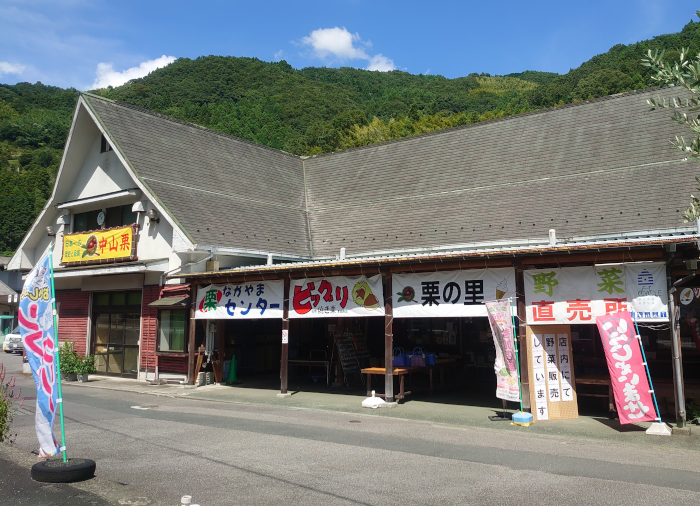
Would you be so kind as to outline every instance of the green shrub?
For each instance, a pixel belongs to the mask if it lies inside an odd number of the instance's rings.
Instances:
[[[70,342],[65,342],[59,345],[60,372],[66,374],[77,374],[78,365],[80,360],[80,355],[74,351],[74,343]]]
[[[12,443],[15,435],[11,434],[10,429],[15,411],[22,405],[23,401],[21,398],[21,388],[15,395],[15,378],[11,377],[6,382],[6,371],[4,365],[0,363],[0,442],[7,440]],[[19,400],[19,405],[15,405]]]
[[[91,374],[97,372],[95,366],[95,356],[90,355],[83,357],[78,353],[74,351],[74,343],[70,342],[65,342],[59,345],[59,351],[60,367],[61,373],[68,374]]]
[[[97,372],[95,366],[95,359],[94,355],[88,355],[84,357],[79,357],[78,363],[76,369],[77,374],[83,375],[84,374],[92,374]]]

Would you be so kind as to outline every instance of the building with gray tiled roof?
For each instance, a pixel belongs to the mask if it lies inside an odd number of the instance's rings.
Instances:
[[[123,104],[87,95],[83,97],[146,186],[152,190],[194,243],[286,254],[301,260],[333,259],[344,246],[348,257],[401,254],[426,248],[447,249],[485,243],[508,245],[547,239],[548,230],[554,228],[560,241],[599,238],[644,236],[695,230],[682,222],[681,216],[693,187],[697,166],[670,147],[669,140],[683,132],[666,111],[650,111],[644,100],[657,90],[644,90],[499,119],[373,145],[310,157],[299,157]]]
[[[645,100],[654,95],[670,96],[677,91],[649,89],[601,98],[318,156],[300,157],[96,95],[81,94],[52,196],[7,266],[13,271],[30,269],[52,248],[59,312],[59,339],[74,341],[78,351],[97,354],[99,372],[151,379],[159,374],[191,383],[195,380],[195,355],[206,333],[215,333],[223,358],[231,358],[230,333],[249,336],[251,349],[283,329],[293,344],[303,332],[322,349],[328,346],[328,327],[319,335],[297,323],[287,306],[301,291],[289,287],[294,283],[325,281],[327,307],[313,317],[343,319],[332,295],[342,298],[343,286],[330,290],[330,280],[363,278],[362,291],[344,286],[357,305],[357,293],[372,294],[369,282],[387,298],[375,297],[363,316],[385,315],[384,327],[364,326],[373,358],[391,364],[395,295],[410,287],[416,297],[428,272],[459,276],[461,289],[472,291],[474,309],[453,301],[455,322],[438,330],[448,337],[459,328],[459,340],[485,331],[483,300],[484,271],[499,270],[488,294],[508,293],[517,300],[521,337],[531,322],[533,301],[524,298],[525,284],[537,269],[594,267],[612,264],[639,271],[639,279],[655,286],[654,298],[664,308],[637,313],[645,321],[668,322],[666,276],[677,280],[689,273],[683,261],[697,258],[698,229],[681,218],[695,187],[698,164],[671,147],[670,140],[684,133],[665,110],[649,110]],[[237,327],[236,304],[231,298],[218,327],[189,323],[199,317],[198,298],[210,284],[236,284],[277,282],[277,327],[260,326],[259,336]],[[287,341],[277,356],[266,347],[241,360],[246,364],[262,360],[261,373],[282,366],[282,393],[286,392]],[[624,307],[634,294],[596,301],[599,308]],[[412,285],[392,287],[394,277],[413,275]],[[583,312],[579,324],[594,325],[595,315]],[[438,304],[430,304],[426,319],[436,319]],[[390,366],[385,369],[387,390],[393,386]],[[654,343],[666,343],[657,329],[653,329]],[[404,323],[401,339],[416,330]],[[114,241],[117,233],[125,246],[122,253]],[[162,326],[161,318],[181,315]],[[479,270],[480,279],[462,279]],[[181,325],[167,336],[159,331]],[[112,333],[127,336],[115,344]],[[572,300],[589,301],[577,293]]]

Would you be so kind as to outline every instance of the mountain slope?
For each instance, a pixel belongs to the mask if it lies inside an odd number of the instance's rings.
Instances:
[[[285,62],[268,63],[254,58],[207,56],[192,60],[184,58],[120,87],[93,91],[99,94],[300,155],[315,154],[369,144],[489,119],[651,86],[649,69],[638,64],[648,49],[666,49],[668,58],[673,60],[679,47],[690,47],[691,53],[700,52],[700,24],[691,21],[678,33],[660,36],[628,46],[619,44],[563,75],[529,70],[504,76],[478,74],[452,79],[431,75],[414,75],[399,71],[384,73],[351,68],[305,68],[297,71]],[[16,85],[0,85],[0,252],[13,251],[50,194],[78,94],[74,89],[62,89],[40,84],[21,83]]]

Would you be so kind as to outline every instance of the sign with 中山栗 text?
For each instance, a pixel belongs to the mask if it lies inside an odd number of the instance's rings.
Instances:
[[[383,290],[381,274],[371,277],[360,276],[354,277],[336,277],[310,278],[298,280],[291,280],[289,296],[290,305],[289,310],[289,318],[349,317],[381,316],[385,315]]]
[[[496,268],[494,269],[482,269],[401,274],[394,274],[392,279],[393,291],[393,313],[395,317],[463,317],[488,316],[484,302],[504,300],[510,297],[515,297],[515,270],[511,268]]]
[[[524,271],[524,280],[527,323],[540,325],[559,324],[594,324],[597,316],[628,310],[633,312],[637,321],[646,322],[668,322],[667,297],[665,263],[630,263],[622,264],[528,270]]]
[[[63,235],[62,264],[79,264],[102,263],[121,261],[136,260],[136,234],[133,226],[128,226]]]
[[[198,289],[195,315],[195,319],[252,319],[283,318],[283,305],[284,281],[278,280],[276,281],[260,281],[235,284],[211,285]]]
[[[536,421],[548,420],[569,419],[578,417],[578,409],[572,363],[571,336],[570,327],[565,325],[528,327],[526,331],[526,338],[528,350],[528,369],[531,410]]]
[[[645,368],[639,341],[636,337],[635,327],[629,312],[624,311],[613,314],[600,316],[596,318],[606,357],[619,419],[621,424],[627,424],[646,421],[655,421],[657,417]]]
[[[488,317],[492,332],[496,353],[494,368],[497,380],[496,391],[496,397],[507,401],[520,402],[520,389],[515,344],[514,328],[512,320],[511,300],[507,299],[503,301],[489,301],[485,303],[488,313]]]

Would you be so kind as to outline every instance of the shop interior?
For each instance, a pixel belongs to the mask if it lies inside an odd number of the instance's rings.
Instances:
[[[461,404],[476,404],[501,408],[501,401],[495,398],[495,378],[493,372],[495,352],[487,318],[394,318],[394,346],[397,354],[401,351],[418,355],[434,353],[436,361],[433,388],[431,392],[428,368],[410,374],[406,381],[411,393],[404,401],[415,399]],[[289,359],[288,378],[290,390],[317,391],[329,391],[341,394],[362,395],[366,390],[366,376],[359,371],[369,367],[384,367],[384,317],[351,317],[347,318],[325,318],[291,319],[289,329]],[[229,320],[217,322],[225,326],[225,353],[224,378],[228,378],[231,360],[235,355],[238,386],[254,388],[279,388],[279,373],[281,354],[281,320]],[[204,343],[204,324],[197,327],[197,346]],[[375,378],[374,389],[383,394],[384,384]],[[201,371],[211,371],[211,364],[204,363]],[[398,380],[395,380],[395,393],[398,393]]]
[[[601,406],[607,403],[608,387],[604,385],[588,383],[592,380],[601,379],[609,382],[610,377],[601,338],[596,325],[571,325],[572,350],[579,408],[580,414],[595,414],[600,412]],[[675,409],[673,383],[672,350],[669,324],[665,323],[655,324],[639,323],[639,329],[661,415],[673,414]],[[681,318],[680,337],[686,400],[700,404],[700,352],[690,330],[691,320]]]
[[[407,388],[411,393],[404,401],[419,400],[500,408],[502,402],[495,397],[495,377],[493,371],[495,351],[488,320],[484,317],[463,318],[395,318],[393,324],[395,353],[424,354],[434,353],[438,367],[431,390],[427,369],[406,376]],[[384,367],[384,317],[359,318],[315,318],[290,320],[289,339],[289,389],[359,395],[366,391],[366,376],[359,372],[366,367]],[[219,320],[225,330],[224,380],[229,377],[231,359],[235,356],[238,385],[242,387],[279,389],[282,320],[261,320]],[[609,375],[602,343],[596,325],[571,325],[573,360],[580,414],[609,416]],[[668,324],[640,324],[641,335],[662,414],[674,412],[671,348]],[[681,323],[682,349],[687,398],[700,400],[700,354],[690,327],[691,319]],[[204,320],[196,332],[197,347],[205,342]],[[384,383],[375,376],[373,387],[378,393],[383,393]],[[201,371],[206,372],[213,368],[204,361]],[[395,380],[395,394],[398,393],[398,380]],[[518,408],[511,402],[510,409]]]

